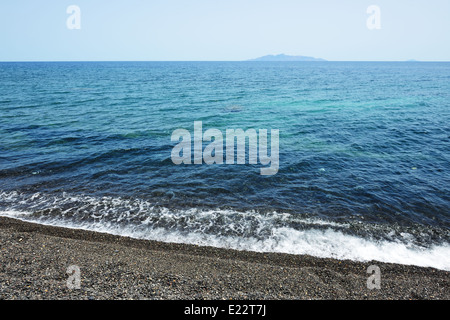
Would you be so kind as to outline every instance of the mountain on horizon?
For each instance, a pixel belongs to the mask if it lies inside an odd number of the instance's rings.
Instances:
[[[280,54],[276,55],[268,55],[254,59],[246,60],[249,61],[328,61],[326,60],[321,58],[317,58],[305,56],[292,56],[283,54]]]

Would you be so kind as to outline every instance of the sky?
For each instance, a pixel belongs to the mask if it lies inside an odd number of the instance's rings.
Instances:
[[[402,61],[412,59],[423,61],[450,61],[450,0],[279,0],[44,0],[2,0],[0,4],[0,61],[236,61],[250,59],[270,54],[281,54],[310,56],[333,61]],[[79,17],[66,10],[72,4],[79,8]],[[380,29],[369,29],[367,20],[378,23]],[[379,7],[379,15],[366,11],[372,5]]]

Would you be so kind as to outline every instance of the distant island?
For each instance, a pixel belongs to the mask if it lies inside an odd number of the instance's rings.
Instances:
[[[319,58],[310,57],[306,56],[292,56],[283,54],[279,54],[277,55],[268,55],[254,59],[246,60],[249,61],[317,61],[327,61],[327,60]]]

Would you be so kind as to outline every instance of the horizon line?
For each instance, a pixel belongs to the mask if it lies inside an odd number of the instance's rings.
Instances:
[[[0,63],[15,62],[23,63],[24,62],[250,62],[254,63],[281,62],[285,63],[298,62],[316,63],[337,62],[450,62],[450,60],[417,60],[413,59],[405,60],[333,60],[311,61],[255,61],[252,59],[247,60],[0,60]]]

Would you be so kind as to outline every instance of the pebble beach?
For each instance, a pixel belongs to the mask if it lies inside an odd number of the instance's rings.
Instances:
[[[96,232],[41,225],[0,216],[0,299],[14,300],[208,300],[240,299],[245,300],[328,300],[332,299],[359,300],[369,299],[396,300],[426,299],[437,300],[450,298],[450,272],[437,269],[377,262],[357,262],[307,256],[271,253],[259,253],[134,239]],[[380,289],[369,289],[367,284],[370,274],[366,272],[371,264],[379,267],[381,272]],[[79,288],[69,288],[68,280],[71,275],[67,273],[69,266],[78,266],[80,277]]]

